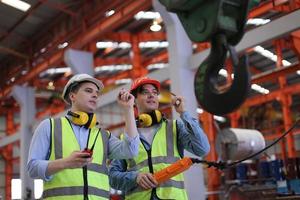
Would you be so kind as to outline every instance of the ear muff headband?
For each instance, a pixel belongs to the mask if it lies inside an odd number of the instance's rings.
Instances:
[[[73,123],[80,126],[85,126],[87,128],[91,128],[97,125],[96,114],[92,113],[88,113],[80,111],[72,112],[73,111],[68,111],[67,115],[71,116],[71,119],[70,119],[72,122]]]

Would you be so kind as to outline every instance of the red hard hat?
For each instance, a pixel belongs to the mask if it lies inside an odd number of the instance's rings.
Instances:
[[[145,84],[150,84],[154,85],[157,89],[158,90],[160,90],[160,82],[157,80],[146,77],[142,77],[140,78],[139,78],[133,81],[132,86],[131,84],[130,92],[131,92],[141,86]]]

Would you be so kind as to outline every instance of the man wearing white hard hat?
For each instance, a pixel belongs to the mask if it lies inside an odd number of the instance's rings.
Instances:
[[[120,140],[106,131],[98,127],[95,113],[97,101],[104,86],[101,81],[87,74],[79,74],[72,77],[65,86],[62,95],[65,102],[71,106],[66,116],[59,118],[53,118],[47,119],[41,122],[35,131],[30,147],[27,169],[32,178],[44,179],[44,186],[43,199],[54,199],[58,200],[66,199],[79,200],[109,199],[109,184],[106,163],[107,159],[132,158],[138,154],[138,146],[140,141],[135,123],[134,112],[133,108],[134,102],[134,96],[125,90],[121,90],[117,98],[118,103],[124,112],[125,124],[125,141]]]

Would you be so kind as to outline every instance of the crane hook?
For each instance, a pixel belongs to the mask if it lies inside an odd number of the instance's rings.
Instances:
[[[212,36],[211,39],[211,50],[209,56],[205,60],[199,67],[196,73],[194,82],[195,94],[198,102],[204,110],[216,115],[223,115],[233,111],[239,107],[243,102],[247,96],[249,91],[250,85],[250,79],[248,69],[248,56],[243,56],[239,59],[234,47],[228,44],[226,39],[226,35],[220,33]],[[220,69],[222,69],[226,59],[227,53],[228,51],[233,64],[234,78],[230,87],[224,91],[216,87],[217,79],[218,74]]]

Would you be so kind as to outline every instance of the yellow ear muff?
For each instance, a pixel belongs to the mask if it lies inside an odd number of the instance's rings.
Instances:
[[[159,123],[162,119],[162,114],[159,110],[155,110],[155,114],[157,123]]]
[[[85,126],[87,128],[91,128],[97,125],[96,114],[92,113],[88,113],[80,111],[73,112],[69,111],[68,114],[69,116],[70,114],[71,118],[72,123],[73,123],[80,126]]]
[[[150,113],[144,113],[139,115],[138,118],[138,126],[143,127],[148,127],[158,123],[162,120],[162,113],[158,110],[156,110]]]
[[[148,114],[141,114],[138,116],[138,120],[139,126],[144,127],[148,127],[152,125],[152,119],[150,115]]]
[[[96,114],[92,113],[90,117],[90,121],[91,119],[89,126],[87,123],[88,127],[86,128],[92,128],[98,124],[96,117]]]

